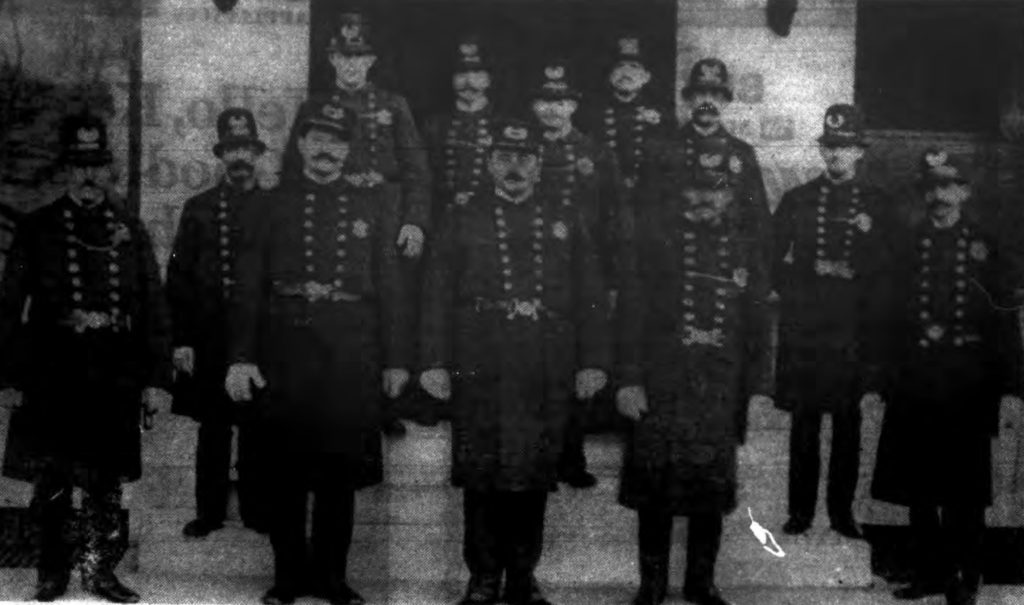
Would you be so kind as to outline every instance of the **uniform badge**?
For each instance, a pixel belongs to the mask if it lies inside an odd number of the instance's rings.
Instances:
[[[553,224],[552,230],[553,236],[560,240],[566,240],[569,234],[568,229],[564,222],[559,221]]]
[[[872,218],[865,213],[860,213],[853,218],[851,222],[855,226],[863,233],[868,233],[872,227]]]
[[[378,124],[385,125],[391,125],[393,122],[393,117],[392,112],[386,109],[381,109],[376,113],[375,118]]]
[[[711,154],[703,153],[699,155],[699,162],[702,168],[711,169],[717,168],[721,165],[724,158],[721,154]]]
[[[593,174],[594,170],[594,163],[590,158],[584,157],[577,160],[577,168],[581,174],[586,175]]]
[[[733,273],[733,280],[736,285],[740,288],[746,288],[748,283],[749,275],[749,271],[745,268],[736,268]]]
[[[117,223],[113,232],[111,240],[112,246],[116,247],[123,243],[131,241],[131,234],[128,226],[124,223]]]
[[[645,107],[640,107],[638,110],[638,118],[642,121],[652,125],[656,125],[660,123],[661,119],[661,113],[654,109]]]
[[[729,165],[730,171],[734,174],[740,174],[743,169],[743,164],[741,159],[737,156],[732,156],[729,161]]]
[[[941,325],[935,324],[931,324],[926,330],[926,335],[930,340],[935,341],[942,339],[945,334],[945,329]]]
[[[466,205],[469,201],[471,197],[471,192],[457,192],[455,195],[454,201],[456,205],[462,206]]]
[[[988,258],[988,249],[984,242],[979,240],[971,243],[969,250],[970,255],[975,261],[982,262]]]
[[[493,143],[493,137],[489,135],[483,135],[478,140],[478,145],[485,147],[490,147]]]
[[[366,222],[361,219],[354,221],[352,231],[355,236],[359,238],[367,238],[369,231],[369,226]]]

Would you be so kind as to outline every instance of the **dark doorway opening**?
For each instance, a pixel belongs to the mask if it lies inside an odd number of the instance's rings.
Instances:
[[[325,51],[339,13],[355,10],[365,13],[372,23],[372,39],[380,58],[372,76],[380,85],[405,95],[417,120],[420,124],[428,116],[450,110],[452,105],[451,72],[458,38],[469,33],[479,34],[495,75],[493,93],[496,109],[521,116],[527,109],[529,91],[542,75],[544,62],[558,56],[570,61],[574,83],[585,93],[584,105],[607,91],[607,73],[615,57],[617,37],[630,31],[640,37],[646,64],[653,74],[651,87],[652,101],[666,108],[674,105],[677,22],[675,0],[386,0],[362,1],[312,0],[309,86],[311,94],[331,89],[334,73]]]

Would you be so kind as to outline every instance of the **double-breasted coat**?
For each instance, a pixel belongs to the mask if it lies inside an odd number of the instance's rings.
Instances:
[[[175,390],[173,412],[201,421],[212,419],[231,420],[236,416],[237,406],[230,401],[224,389],[224,378],[231,361],[228,350],[228,315],[230,302],[235,288],[235,267],[243,235],[243,225],[262,220],[261,209],[267,195],[260,190],[241,191],[223,182],[185,202],[167,269],[167,295],[171,311],[174,347],[191,347],[195,354],[195,367],[191,379],[179,378],[180,387]],[[243,218],[249,212],[256,213],[252,219]]]
[[[71,471],[76,481],[88,481],[97,471],[132,481],[141,475],[140,446],[141,395],[145,387],[168,388],[170,375],[168,311],[149,235],[140,221],[109,200],[86,206],[66,195],[25,217],[19,224],[0,288],[0,383],[22,390],[25,401],[9,434],[5,475],[30,480],[38,463],[55,464]]]
[[[490,105],[476,112],[454,111],[450,113],[433,116],[425,122],[423,133],[429,156],[433,179],[433,217],[439,217],[445,207],[451,204],[465,205],[484,188],[490,186],[491,180],[486,167],[487,155],[491,146],[491,126],[495,117],[492,109]]]
[[[774,214],[773,282],[780,299],[776,405],[787,410],[806,405],[829,411],[857,403],[860,394],[879,389],[882,347],[880,335],[891,284],[894,242],[898,239],[899,228],[889,198],[882,190],[856,179],[840,184],[831,183],[824,175],[785,193]]]
[[[230,317],[230,351],[233,361],[257,364],[268,384],[253,400],[253,426],[261,446],[305,466],[294,471],[314,471],[361,488],[381,481],[382,459],[378,414],[383,368],[410,368],[412,299],[395,247],[400,217],[397,199],[385,195],[379,186],[367,187],[361,174],[349,174],[325,186],[306,179],[286,183],[269,195],[263,215],[249,228],[237,260],[237,284]]]
[[[1000,256],[997,244],[975,222],[963,218],[954,226],[940,230],[929,219],[917,226],[897,261],[896,293],[886,326],[887,377],[884,395],[886,406],[871,493],[876,499],[906,505],[987,505],[991,503],[991,439],[998,431],[999,402],[1002,395],[1019,395],[1022,357],[1018,314],[1007,279],[1007,259]]]
[[[645,198],[638,214],[621,300],[619,324],[619,385],[645,387],[650,411],[633,424],[627,438],[619,495],[620,503],[634,509],[658,508],[677,515],[731,511],[736,507],[737,471],[736,448],[744,442],[749,397],[754,394],[771,394],[771,318],[766,302],[769,291],[769,265],[754,240],[744,233],[736,215],[726,217],[718,224],[690,222],[684,215],[684,202],[679,195]],[[647,194],[658,189],[643,187]]]
[[[490,191],[465,207],[451,207],[444,215],[438,237],[428,257],[424,290],[421,350],[423,368],[448,368],[453,382],[452,431],[452,484],[474,490],[554,490],[557,482],[557,463],[562,447],[564,427],[574,401],[574,375],[581,368],[607,369],[609,362],[605,294],[599,262],[579,207],[559,197],[535,194],[519,204],[511,202]]]
[[[426,232],[430,229],[431,209],[431,174],[427,152],[406,99],[398,94],[369,83],[355,92],[336,88],[330,93],[316,96],[306,101],[299,109],[299,115],[306,115],[306,104],[318,109],[327,103],[349,110],[356,115],[348,164],[355,174],[361,174],[367,185],[380,186],[383,197],[393,197],[399,200],[401,224],[417,225]],[[301,177],[301,161],[297,153],[294,127],[289,142],[283,172],[286,178]]]
[[[590,108],[584,119],[583,129],[597,142],[607,147],[616,159],[625,192],[630,195],[634,192],[641,168],[645,162],[648,143],[653,139],[659,136],[661,131],[675,122],[675,115],[661,107],[649,102],[646,96],[642,93],[630,101],[623,101],[612,95],[607,96],[597,106]]]

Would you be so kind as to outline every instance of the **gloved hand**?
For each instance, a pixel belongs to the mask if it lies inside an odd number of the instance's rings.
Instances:
[[[252,385],[262,389],[267,385],[257,365],[249,363],[236,363],[230,366],[225,381],[225,388],[230,398],[236,402],[251,401],[253,397],[252,392]]]
[[[1019,431],[1024,417],[1024,401],[1019,396],[1006,394],[1000,399],[999,425],[1001,429],[1009,429],[1015,431]]]
[[[194,349],[191,347],[179,347],[174,349],[173,354],[173,363],[176,371],[191,375],[194,370],[195,358]]]
[[[451,380],[449,371],[442,368],[436,368],[423,371],[420,375],[419,380],[420,385],[428,394],[436,399],[443,401],[448,401],[451,397]]]
[[[143,390],[142,397],[142,425],[143,429],[148,430],[153,427],[153,420],[156,415],[160,413],[169,411],[172,403],[172,397],[168,392],[163,389],[154,387],[148,387]]]
[[[575,389],[577,398],[584,400],[593,398],[607,383],[607,375],[603,370],[593,369],[584,369],[577,372],[575,379]]]
[[[620,388],[616,395],[616,407],[620,414],[632,420],[637,421],[649,411],[648,402],[644,388],[640,386],[634,385]]]
[[[13,388],[7,388],[0,391],[0,408],[15,409],[21,406],[23,402],[23,395],[20,390]]]
[[[409,381],[410,377],[410,372],[403,368],[388,368],[383,371],[382,378],[382,386],[385,393],[389,398],[394,399],[398,397],[402,393]]]
[[[401,227],[397,243],[400,248],[404,248],[404,255],[411,258],[419,257],[424,247],[425,237],[423,230],[416,225],[406,224]]]

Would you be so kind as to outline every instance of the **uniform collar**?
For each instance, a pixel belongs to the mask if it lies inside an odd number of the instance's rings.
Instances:
[[[696,138],[702,138],[716,136],[726,137],[731,135],[720,121],[716,129],[706,134],[700,132],[694,124],[692,120],[688,120],[681,128],[684,135],[690,136]]]
[[[491,111],[492,104],[489,98],[484,97],[484,103],[478,107],[466,109],[459,106],[457,101],[455,107],[455,112],[457,115],[471,117],[476,117],[489,114]]]
[[[531,198],[534,194],[533,192],[518,199],[512,197],[502,190],[496,187],[494,190],[494,194],[500,203],[508,203],[517,206],[521,206]]]
[[[76,196],[69,190],[66,193],[67,199],[71,202],[72,206],[90,211],[98,209],[106,205],[108,201],[107,195],[99,202],[91,203],[92,204],[87,203]]]
[[[357,97],[371,92],[375,90],[375,86],[372,81],[368,81],[361,87],[354,89],[342,88],[335,83],[334,88],[334,92],[345,97]]]

